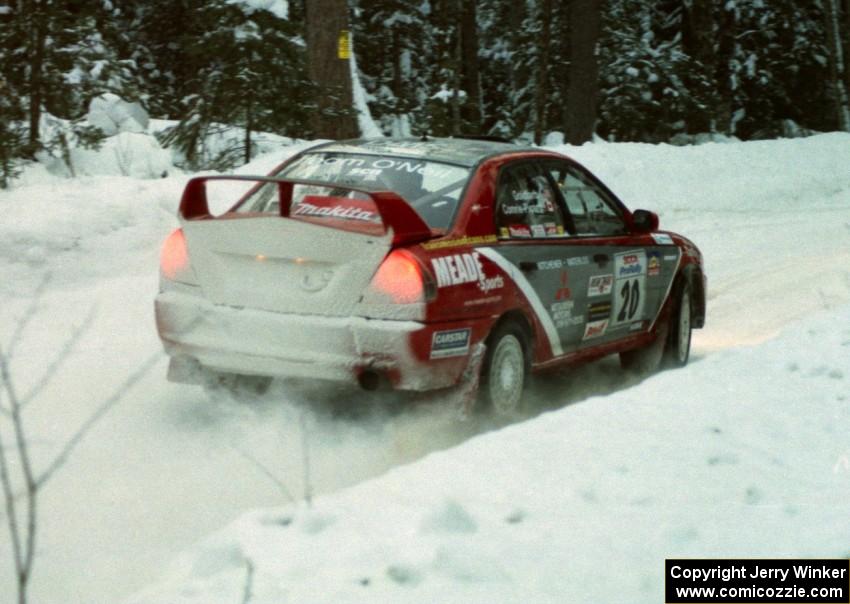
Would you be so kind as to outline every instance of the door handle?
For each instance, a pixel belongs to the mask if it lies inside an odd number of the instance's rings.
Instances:
[[[601,267],[607,265],[610,260],[609,256],[605,254],[595,254],[593,257],[593,261]]]
[[[537,270],[537,262],[529,261],[520,261],[519,268],[524,272],[531,272]]]

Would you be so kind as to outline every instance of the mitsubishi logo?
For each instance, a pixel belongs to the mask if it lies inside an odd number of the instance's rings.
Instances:
[[[310,271],[305,273],[300,280],[300,287],[305,291],[312,293],[320,291],[328,285],[333,275],[332,271],[328,270],[322,271]]]

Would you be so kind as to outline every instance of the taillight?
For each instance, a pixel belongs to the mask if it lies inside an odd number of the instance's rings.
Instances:
[[[369,301],[374,302],[379,301],[397,304],[408,304],[421,303],[433,300],[436,296],[436,285],[432,275],[421,264],[414,256],[402,250],[395,250],[387,256],[373,277],[370,287]],[[381,299],[376,300],[375,296]]]
[[[168,280],[189,283],[195,283],[194,275],[189,262],[188,251],[183,230],[179,228],[172,232],[164,242],[161,253],[161,262],[160,266],[162,275]]]

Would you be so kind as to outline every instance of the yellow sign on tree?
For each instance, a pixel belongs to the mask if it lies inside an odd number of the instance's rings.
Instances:
[[[351,42],[349,30],[341,30],[338,39],[338,58],[348,60],[351,55]]]

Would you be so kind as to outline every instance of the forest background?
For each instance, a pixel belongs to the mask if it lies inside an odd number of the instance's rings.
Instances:
[[[0,185],[7,185],[22,163],[44,152],[62,157],[73,146],[96,146],[104,134],[84,120],[91,100],[107,92],[141,104],[151,116],[175,122],[156,134],[163,145],[179,147],[187,169],[229,169],[250,159],[256,151],[252,134],[265,131],[297,139],[354,137],[360,135],[352,92],[352,74],[381,133],[393,136],[487,135],[540,144],[551,134],[575,145],[592,140],[688,143],[733,136],[743,140],[805,135],[814,131],[850,130],[850,62],[850,0],[289,0],[0,0]],[[239,127],[244,136],[214,154],[202,152],[211,132],[223,127]]]

